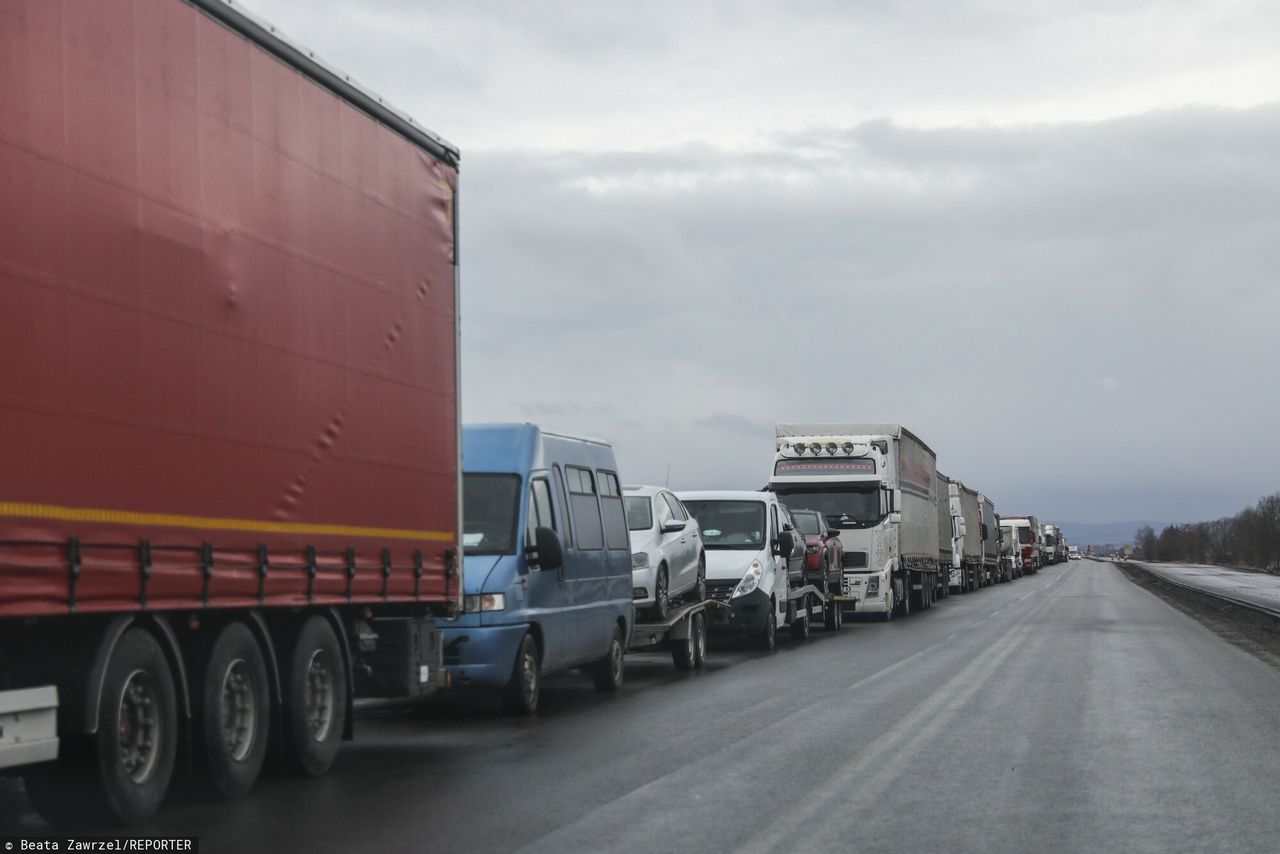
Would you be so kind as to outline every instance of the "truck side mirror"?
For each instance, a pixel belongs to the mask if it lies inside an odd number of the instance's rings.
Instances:
[[[558,536],[553,529],[546,527],[538,527],[535,531],[536,560],[531,560],[539,570],[556,571],[563,567],[563,548]]]
[[[902,521],[902,514],[898,511],[894,511],[889,514],[889,523],[892,525],[900,525]]]
[[[902,488],[896,488],[892,491],[891,496],[892,502],[891,511],[900,514],[903,506]]]

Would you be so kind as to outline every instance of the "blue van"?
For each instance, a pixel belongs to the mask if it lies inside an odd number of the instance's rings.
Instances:
[[[506,710],[529,715],[537,709],[541,675],[584,665],[600,691],[615,692],[622,684],[624,654],[634,622],[629,536],[614,453],[606,442],[545,431],[530,423],[463,426],[464,612],[448,624],[443,632],[445,664],[453,685],[499,687]]]

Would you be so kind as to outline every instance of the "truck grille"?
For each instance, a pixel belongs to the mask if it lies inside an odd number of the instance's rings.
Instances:
[[[708,598],[716,601],[725,602],[730,599],[739,582],[728,580],[707,580],[705,583]]]
[[[848,551],[843,554],[842,564],[843,568],[867,568],[867,553],[864,551]]]

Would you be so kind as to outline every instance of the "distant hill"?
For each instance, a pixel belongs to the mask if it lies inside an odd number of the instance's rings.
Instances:
[[[1069,544],[1083,545],[1088,544],[1113,544],[1118,545],[1132,542],[1138,529],[1145,525],[1149,525],[1158,532],[1169,523],[1157,521],[1131,521],[1129,522],[1103,523],[1086,523],[1064,522],[1060,524]]]

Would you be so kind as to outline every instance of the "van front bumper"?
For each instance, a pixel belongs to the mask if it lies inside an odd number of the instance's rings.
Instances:
[[[716,608],[707,610],[708,627],[719,633],[736,633],[753,634],[763,632],[770,610],[770,597],[763,591],[758,589],[748,594],[733,598],[729,600],[730,609]]]
[[[445,669],[449,672],[451,687],[474,685],[500,687],[508,683],[513,672],[515,660],[521,642],[529,628],[527,623],[509,625],[444,628],[443,643]]]

